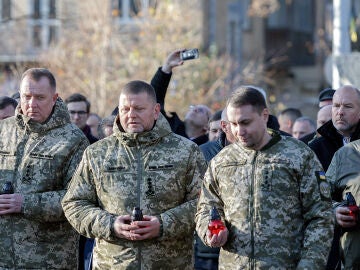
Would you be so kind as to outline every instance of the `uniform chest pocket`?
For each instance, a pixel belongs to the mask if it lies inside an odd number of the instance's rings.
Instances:
[[[137,184],[136,179],[136,174],[129,172],[125,166],[113,166],[111,167],[105,167],[100,176],[100,184],[98,192],[101,194],[107,194],[107,196],[128,196],[136,193]]]
[[[15,169],[16,163],[16,155],[10,152],[6,151],[0,151],[0,169],[2,170],[6,170],[11,171]]]
[[[25,190],[30,193],[35,192],[41,192],[63,188],[62,187],[61,179],[58,177],[58,173],[55,169],[55,161],[53,156],[48,155],[44,155],[33,153],[31,153],[29,158],[25,160],[21,171],[22,171],[21,179],[22,185],[26,186]]]

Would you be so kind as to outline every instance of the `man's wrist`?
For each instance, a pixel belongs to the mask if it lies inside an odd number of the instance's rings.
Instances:
[[[161,67],[161,71],[167,74],[171,74],[172,72],[172,67],[170,65],[166,64],[165,64]]]

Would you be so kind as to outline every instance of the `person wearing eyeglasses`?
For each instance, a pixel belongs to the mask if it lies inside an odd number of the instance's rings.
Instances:
[[[75,93],[71,95],[65,100],[70,115],[70,119],[73,124],[74,124],[83,131],[86,136],[91,144],[97,141],[98,139],[91,133],[91,129],[90,128],[86,123],[89,116],[90,110],[90,103],[84,95],[77,93]]]
[[[85,96],[79,93],[74,93],[68,97],[65,101],[69,112],[70,117],[70,121],[83,131],[89,142],[91,144],[99,140],[91,132],[90,126],[86,123],[89,116],[91,103],[90,103]],[[79,246],[79,270],[85,269],[89,269],[89,265],[91,265],[91,256],[94,244],[94,240],[80,235]]]

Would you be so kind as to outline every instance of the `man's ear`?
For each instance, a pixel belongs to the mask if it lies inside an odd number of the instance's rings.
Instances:
[[[52,98],[53,103],[55,104],[58,97],[58,93],[55,93]]]
[[[268,108],[264,108],[262,114],[263,118],[265,121],[266,123],[268,121],[269,117],[269,112]]]
[[[158,103],[157,102],[154,108],[154,118],[156,121],[159,117],[160,111],[160,104]]]

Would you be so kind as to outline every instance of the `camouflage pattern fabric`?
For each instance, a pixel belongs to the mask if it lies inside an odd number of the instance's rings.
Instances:
[[[219,269],[324,269],[330,249],[333,232],[333,215],[331,205],[329,184],[323,179],[317,179],[316,172],[322,170],[319,162],[314,153],[305,144],[290,137],[280,136],[277,132],[268,130],[272,137],[271,141],[259,151],[246,149],[237,142],[225,148],[215,157],[211,161],[204,178],[196,216],[196,229],[199,236],[206,244],[206,233],[209,220],[209,210],[213,205],[217,208],[229,231],[228,241],[220,250]]]
[[[0,121],[0,188],[7,181],[12,181],[15,193],[21,193],[24,197],[22,213],[0,216],[0,269],[77,269],[77,256],[78,234],[72,228],[65,218],[61,205],[61,200],[65,192],[66,187],[81,159],[82,154],[89,143],[79,128],[71,124],[66,106],[59,98],[55,105],[53,113],[47,122],[43,124],[37,123],[22,114],[19,106],[15,116],[4,120]]]
[[[153,129],[144,133],[132,134],[124,133],[117,119],[114,126],[114,134],[90,146],[85,152],[82,160],[73,178],[69,189],[62,202],[66,217],[79,233],[91,238],[96,238],[93,263],[94,269],[193,269],[193,234],[195,227],[194,218],[201,179],[206,169],[206,163],[197,145],[185,138],[173,133],[164,117],[161,114]],[[140,207],[145,215],[158,216],[163,225],[163,232],[160,237],[143,241],[133,241],[117,238],[112,231],[115,216],[131,214],[132,210],[136,206]]]
[[[355,141],[350,143],[341,148],[336,152],[326,173],[326,176],[331,186],[334,209],[340,203],[345,197],[346,192],[351,192],[354,197],[359,207],[360,201],[360,140]],[[360,226],[356,227],[344,232],[340,239],[341,257],[343,263],[344,269],[360,269]]]

